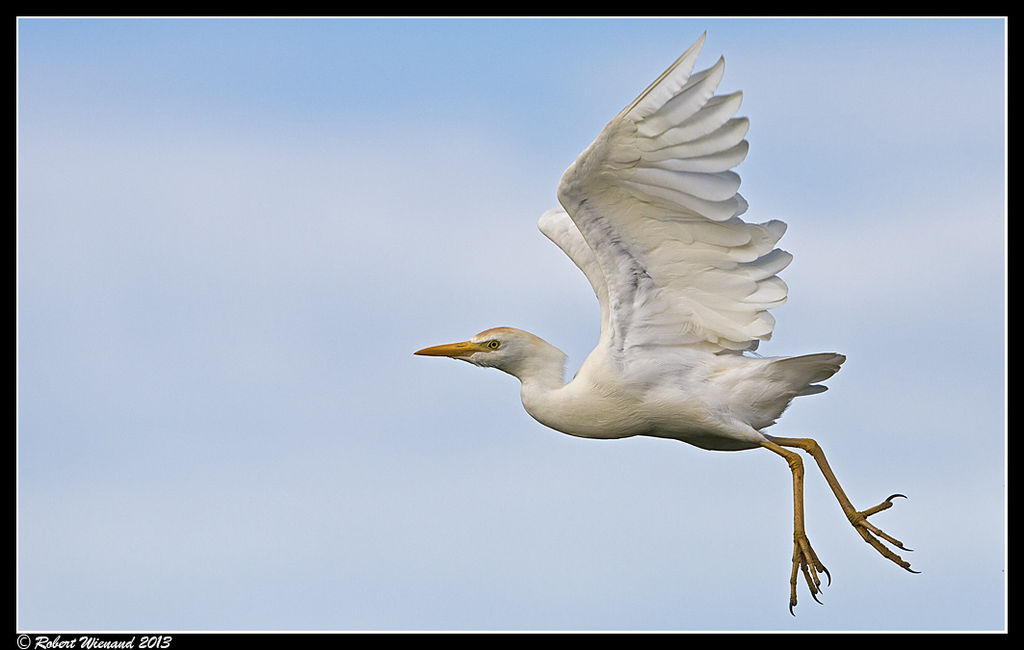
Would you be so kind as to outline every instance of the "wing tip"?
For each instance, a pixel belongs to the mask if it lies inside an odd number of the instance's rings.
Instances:
[[[645,101],[654,89],[658,87],[667,79],[673,75],[681,66],[685,72],[683,83],[691,76],[695,63],[701,52],[707,36],[706,29],[697,40],[678,57],[675,61],[625,108],[620,112],[619,116],[629,115],[637,111],[644,113],[643,108]]]
[[[707,30],[704,30],[696,40],[677,60],[681,60],[689,54],[695,51],[698,53],[702,50],[707,37]]]

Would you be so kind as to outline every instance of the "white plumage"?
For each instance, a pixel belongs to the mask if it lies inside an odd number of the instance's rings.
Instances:
[[[711,69],[689,76],[703,43],[703,36],[633,103],[612,120],[563,175],[557,193],[564,210],[549,211],[540,219],[540,228],[584,270],[595,289],[603,284],[610,309],[606,335],[617,352],[643,346],[692,345],[711,351],[756,349],[758,341],[769,339],[775,322],[767,310],[785,302],[787,287],[777,275],[793,257],[774,247],[786,229],[781,220],[752,225],[739,218],[748,206],[738,192],[740,177],[732,170],[746,156],[748,119],[732,117],[740,106],[741,92],[718,98],[713,95],[725,69],[722,58]],[[590,253],[596,261],[584,259]]]
[[[746,157],[748,119],[735,117],[742,94],[714,95],[724,73],[724,60],[701,72],[691,74],[705,39],[704,35],[635,100],[610,121],[563,175],[557,190],[561,207],[543,213],[538,228],[565,252],[587,277],[601,305],[601,339],[571,382],[564,382],[565,354],[529,332],[505,327],[489,329],[464,342],[424,348],[416,354],[452,357],[507,372],[521,379],[523,407],[540,423],[564,433],[589,438],[619,438],[638,435],[677,439],[708,450],[738,450],[764,447],[786,458],[793,472],[796,513],[790,607],[796,604],[797,573],[802,572],[813,596],[818,594],[823,567],[811,548],[803,528],[802,460],[786,447],[802,448],[813,456],[858,532],[887,558],[909,570],[909,564],[879,542],[880,538],[902,549],[902,544],[867,522],[867,516],[892,506],[891,498],[863,512],[852,508],[816,443],[808,438],[776,438],[765,433],[795,397],[825,391],[820,383],[835,374],[846,357],[835,353],[763,358],[745,355],[771,336],[775,322],[768,310],[785,302],[788,288],[778,275],[793,257],[776,246],[787,226],[778,219],[756,224],[740,219],[748,205],[738,192],[740,177],[732,170]]]

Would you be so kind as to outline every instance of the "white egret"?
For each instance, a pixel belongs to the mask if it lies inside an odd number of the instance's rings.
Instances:
[[[758,357],[745,355],[771,336],[775,320],[767,310],[785,302],[788,288],[777,275],[793,257],[775,246],[787,227],[783,222],[748,223],[738,218],[748,206],[737,192],[740,178],[732,169],[746,157],[748,119],[735,117],[742,94],[714,95],[725,69],[721,58],[711,68],[691,74],[704,40],[704,35],[608,124],[561,177],[557,193],[561,207],[542,214],[538,227],[586,274],[601,305],[600,341],[570,382],[564,382],[565,353],[531,333],[507,327],[489,329],[464,342],[428,347],[415,354],[449,357],[508,372],[521,380],[521,398],[526,411],[543,425],[577,437],[608,439],[642,435],[679,440],[707,450],[768,449],[786,460],[792,473],[794,498],[794,547],[790,585],[790,613],[796,604],[798,576],[801,572],[814,600],[822,587],[819,573],[831,578],[809,543],[804,524],[802,460],[791,448],[803,449],[813,458],[858,534],[886,558],[911,572],[910,565],[882,542],[907,550],[902,543],[868,522],[868,517],[892,506],[895,494],[868,510],[856,510],[838,483],[817,443],[809,438],[782,438],[765,433],[795,397],[823,392],[822,382],[837,372],[846,357],[827,352],[793,357]]]

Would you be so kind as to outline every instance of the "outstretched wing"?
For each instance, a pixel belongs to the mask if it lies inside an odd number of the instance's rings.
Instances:
[[[607,284],[602,270],[592,250],[566,211],[561,208],[554,208],[543,213],[538,222],[538,226],[542,233],[562,249],[565,254],[582,270],[589,281],[601,306],[601,329],[602,335],[610,331],[609,324],[610,317]]]
[[[602,306],[602,340],[617,350],[638,346],[694,345],[714,351],[752,349],[771,336],[775,319],[766,311],[785,302],[788,287],[776,274],[788,265],[793,256],[774,247],[786,229],[781,220],[752,225],[738,218],[748,206],[737,192],[741,178],[731,170],[746,157],[748,119],[733,117],[740,105],[741,93],[714,96],[724,70],[724,59],[705,71],[690,74],[704,41],[704,35],[633,102],[613,119],[562,176],[557,195],[573,223],[551,210],[541,219],[541,227],[587,275]]]

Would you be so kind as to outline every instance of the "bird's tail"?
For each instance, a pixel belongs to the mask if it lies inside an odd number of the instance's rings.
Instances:
[[[845,355],[834,353],[817,353],[792,357],[788,357],[776,360],[770,365],[770,373],[796,391],[795,396],[810,395],[826,391],[827,387],[817,383],[828,379],[838,371],[841,365],[846,359]]]

